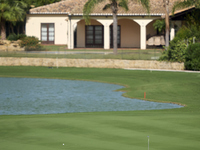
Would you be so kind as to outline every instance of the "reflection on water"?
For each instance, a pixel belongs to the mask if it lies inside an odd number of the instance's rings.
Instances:
[[[122,96],[123,92],[117,92],[113,90],[115,90],[123,88],[123,86],[102,83],[83,81],[60,80],[58,79],[42,79],[20,78],[0,78],[0,115],[8,115],[31,114],[52,114],[61,113],[84,112],[117,111],[145,110],[179,108],[183,106],[172,104],[151,102],[140,100],[127,98]]]

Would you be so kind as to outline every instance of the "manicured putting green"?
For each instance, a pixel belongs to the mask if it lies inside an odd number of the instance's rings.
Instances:
[[[147,94],[147,99],[152,101],[181,103],[187,106],[176,109],[139,111],[100,112],[80,113],[54,114],[50,115],[30,115],[0,116],[0,149],[5,150],[21,150],[25,149],[32,150],[60,150],[64,149],[71,150],[123,150],[148,150],[148,136],[150,136],[150,150],[186,150],[190,149],[195,150],[199,150],[200,144],[199,140],[200,136],[200,74],[188,73],[137,71],[131,71],[119,69],[99,69],[77,68],[68,68],[50,69],[43,67],[0,67],[0,77],[18,77],[45,78],[96,81],[116,84],[126,86],[123,88],[124,96],[135,98],[143,98],[145,91]]]

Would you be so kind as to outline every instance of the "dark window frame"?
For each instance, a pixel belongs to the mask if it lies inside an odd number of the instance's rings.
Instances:
[[[104,46],[104,26],[102,25],[88,25],[90,26],[85,26],[85,46],[88,48],[103,48]],[[96,31],[95,28],[98,27],[101,26],[102,28],[101,34],[98,34],[102,36],[102,40],[101,38],[102,43],[100,44],[95,42],[95,36],[99,35],[95,33],[97,32]],[[88,28],[86,27],[92,27],[93,29],[92,28],[93,35],[92,33],[93,39],[92,38],[93,42],[90,44],[88,41],[88,37],[87,39],[88,33]]]
[[[41,23],[41,43],[44,44],[55,44],[55,24],[53,23]],[[47,29],[47,41],[42,41],[42,25],[46,25]],[[49,41],[49,25],[53,25],[54,29],[54,40],[53,41]]]

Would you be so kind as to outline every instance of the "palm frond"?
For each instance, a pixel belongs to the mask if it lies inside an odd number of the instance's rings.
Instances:
[[[5,10],[9,10],[10,8],[10,6],[9,5],[5,3],[1,3],[0,8],[0,13],[4,12]]]
[[[0,6],[0,16],[4,18],[7,21],[23,21],[25,17],[26,13],[25,9],[23,9],[27,6],[24,2],[20,1],[6,0],[7,1],[3,1]]]
[[[19,1],[19,5],[21,8],[26,9],[28,6],[28,4],[22,1]]]
[[[104,10],[106,10],[110,8],[111,6],[111,4],[106,4],[103,9]]]
[[[9,21],[16,21],[15,17],[14,17],[13,13],[10,13],[9,11],[7,11],[5,12],[4,13],[2,17],[6,20]],[[11,11],[12,11],[12,10],[11,9]]]
[[[90,24],[90,16],[89,15],[93,10],[96,4],[97,6],[97,4],[102,2],[106,0],[88,0],[84,6],[83,11],[83,17],[85,20],[86,24]]]
[[[128,5],[128,0],[120,0],[120,1],[118,5],[118,6],[124,8],[127,12],[129,10]]]
[[[148,14],[150,11],[150,7],[149,0],[138,0],[146,10]]]

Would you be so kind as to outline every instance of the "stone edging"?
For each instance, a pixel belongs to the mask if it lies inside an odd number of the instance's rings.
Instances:
[[[38,66],[57,67],[78,67],[97,68],[129,68],[148,69],[159,69],[178,70],[184,70],[184,63],[180,63],[172,62],[174,63],[168,62],[162,62],[154,60],[128,60],[108,59],[68,59],[62,58],[64,59],[46,58],[30,58],[4,57],[0,57],[0,66]]]

